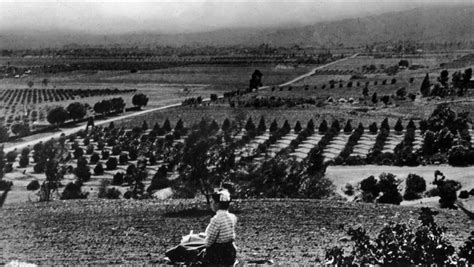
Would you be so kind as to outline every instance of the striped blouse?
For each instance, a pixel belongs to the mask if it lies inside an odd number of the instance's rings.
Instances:
[[[226,243],[234,240],[236,236],[235,232],[235,228],[237,220],[236,216],[234,214],[230,213],[226,210],[218,210],[213,218],[212,217],[210,223],[206,229],[206,247],[210,247],[213,243]]]

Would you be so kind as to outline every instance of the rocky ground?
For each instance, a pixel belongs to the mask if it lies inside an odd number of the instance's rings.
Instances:
[[[22,203],[8,204],[0,210],[0,238],[3,251],[0,255],[0,264],[15,260],[44,264],[135,264],[162,263],[165,251],[179,242],[182,236],[193,230],[197,232],[204,230],[212,214],[207,211],[203,201],[189,200],[171,200],[166,202],[154,200],[96,200],[56,201],[48,203]],[[272,260],[277,264],[300,263],[316,263],[324,259],[325,249],[337,244],[349,248],[351,242],[343,241],[348,227],[364,226],[373,236],[387,222],[401,222],[416,226],[419,208],[333,201],[303,200],[247,200],[234,202],[231,209],[238,217],[237,235],[238,257],[241,262],[250,262],[262,260]],[[438,223],[447,227],[447,236],[456,247],[462,244],[474,229],[474,225],[462,211],[450,210],[441,210],[436,219]]]

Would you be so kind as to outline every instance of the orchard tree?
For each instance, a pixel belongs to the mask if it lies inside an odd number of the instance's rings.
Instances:
[[[365,85],[362,91],[362,93],[365,99],[366,98],[369,96],[369,90],[367,85]]]
[[[84,104],[78,102],[74,102],[69,105],[68,106],[66,109],[69,115],[69,117],[75,121],[81,119],[85,117],[86,113],[86,109]]]
[[[42,184],[40,190],[40,201],[50,201],[53,193],[59,188],[60,182],[64,176],[66,172],[66,168],[65,164],[70,160],[70,156],[67,148],[63,142],[58,142],[54,140],[50,140],[41,146],[41,151],[37,152],[42,155],[40,162],[36,164],[43,164],[46,178]]]
[[[235,161],[235,147],[231,138],[227,138],[225,134],[219,133],[209,136],[209,132],[198,129],[190,133],[184,144],[182,159],[178,168],[179,172],[179,177],[174,185],[175,189],[179,192],[186,192],[193,196],[197,190],[206,197],[208,205],[210,205],[210,198],[214,188],[219,186],[225,181],[230,180],[230,171],[233,169]]]
[[[42,81],[43,86],[47,87],[49,83],[49,80],[46,78],[45,77]]]
[[[56,125],[57,127],[62,124],[67,120],[69,116],[67,111],[62,107],[56,107],[49,111],[48,115],[47,116],[47,121],[51,124]]]
[[[140,93],[133,96],[132,101],[133,105],[138,106],[140,108],[146,106],[148,103],[148,98],[145,94],[141,93]]]
[[[374,92],[374,94],[372,96],[372,102],[373,104],[377,104],[378,100],[378,97],[376,92]]]
[[[438,81],[443,87],[447,87],[448,86],[449,76],[449,72],[447,70],[443,70],[442,72],[441,70],[440,77],[438,77]]]

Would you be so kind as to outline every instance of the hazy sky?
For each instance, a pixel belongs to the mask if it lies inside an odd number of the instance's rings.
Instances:
[[[0,0],[0,30],[21,29],[26,29],[38,31],[59,30],[66,30],[70,29],[93,33],[117,33],[141,31],[170,33],[196,31],[206,31],[220,28],[274,26],[293,24],[308,24],[320,21],[351,17],[363,16],[436,4],[455,3],[472,4],[472,0],[440,1],[419,0],[415,1],[409,0],[382,0],[374,1],[360,0],[344,1],[340,0],[288,1],[172,1],[33,1],[24,2]]]

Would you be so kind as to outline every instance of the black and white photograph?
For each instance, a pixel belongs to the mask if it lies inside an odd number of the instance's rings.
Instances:
[[[222,0],[99,1],[95,0],[0,0],[0,265],[11,267],[57,266],[360,266],[474,266],[474,0]]]

